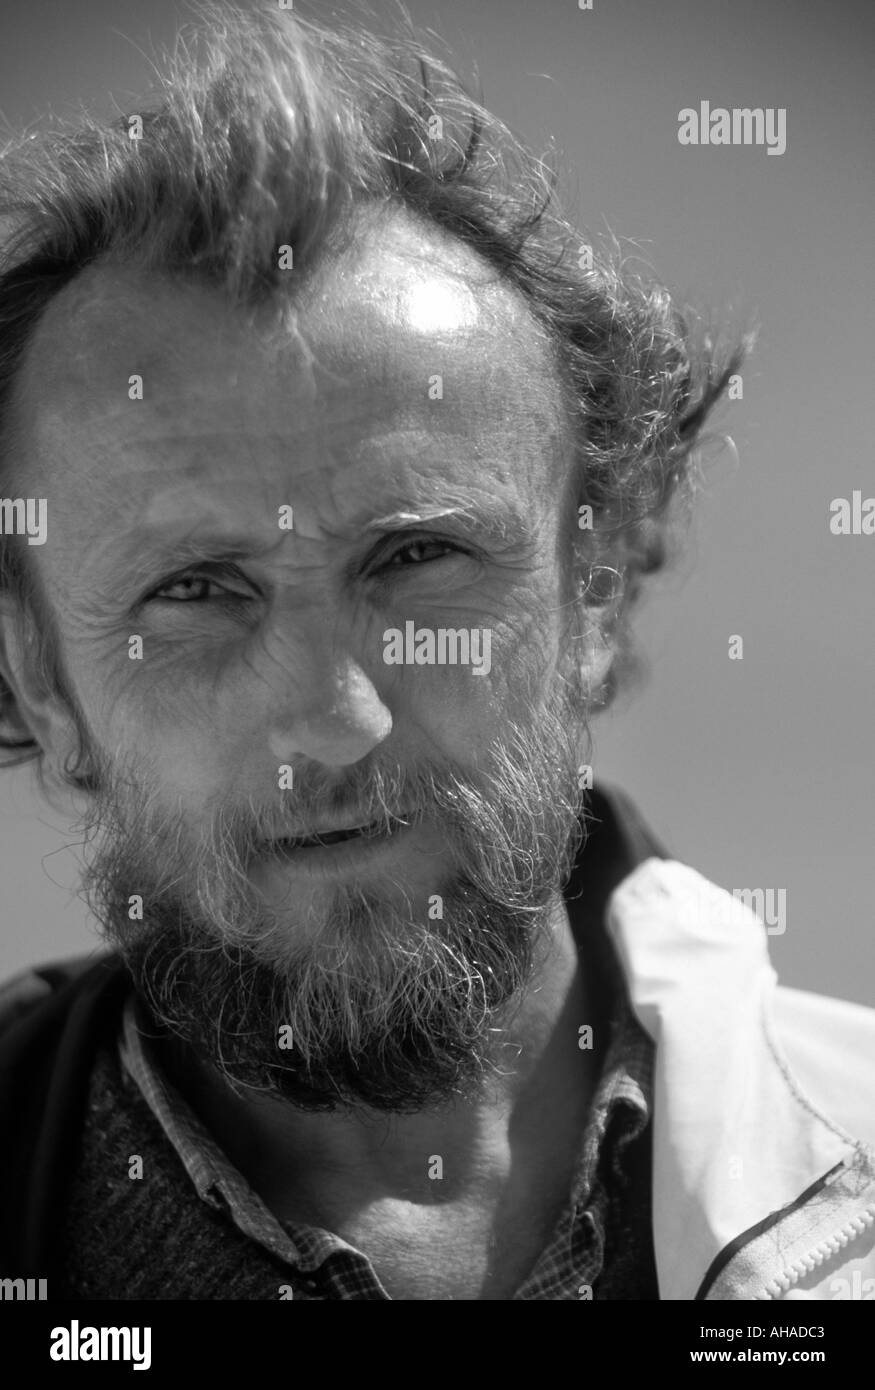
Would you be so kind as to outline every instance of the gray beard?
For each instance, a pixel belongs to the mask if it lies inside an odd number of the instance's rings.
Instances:
[[[367,811],[366,820],[415,804],[438,822],[453,852],[454,872],[434,890],[443,897],[443,918],[425,922],[396,896],[339,884],[314,939],[296,950],[288,925],[272,916],[251,886],[246,872],[261,829],[256,809],[214,818],[209,842],[191,845],[184,818],[157,812],[158,798],[136,776],[101,763],[88,831],[102,842],[85,874],[84,891],[109,943],[120,952],[160,1031],[195,1051],[238,1093],[257,1091],[312,1111],[360,1108],[406,1114],[479,1092],[495,1066],[501,1031],[525,990],[549,933],[550,916],[584,834],[577,780],[580,734],[571,732],[568,709],[541,712],[538,738],[513,730],[477,784],[461,768],[425,767],[411,776],[401,770],[352,768],[344,787],[329,789],[314,777],[299,791],[314,822],[319,813],[348,804]],[[144,921],[130,919],[130,895],[143,897]]]
[[[122,950],[136,986],[158,1024],[216,1068],[235,1089],[272,1094],[308,1110],[366,1107],[377,1111],[409,1113],[477,1092],[494,1064],[496,1027],[529,978],[547,911],[515,910],[485,902],[474,888],[461,883],[443,896],[451,932],[440,933],[440,922],[424,927],[388,909],[378,896],[364,895],[329,916],[327,933],[353,936],[370,944],[371,969],[351,976],[340,962],[344,948],[309,956],[284,972],[264,963],[250,947],[224,946],[211,934],[171,919],[126,942]]]

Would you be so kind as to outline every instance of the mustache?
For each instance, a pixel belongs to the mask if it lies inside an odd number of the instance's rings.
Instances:
[[[543,781],[544,769],[537,766],[529,733],[512,725],[501,745],[495,746],[490,764],[479,773],[445,760],[421,760],[411,767],[370,758],[345,770],[342,776],[330,776],[320,767],[304,767],[294,772],[292,788],[282,794],[280,805],[268,809],[254,798],[231,806],[224,801],[204,806],[214,828],[214,850],[245,866],[262,853],[267,842],[317,835],[321,831],[367,826],[389,833],[400,824],[414,825],[429,817],[438,819],[443,829],[461,844],[474,825],[480,837],[496,849],[515,844],[519,855],[537,860],[542,838],[549,840],[555,830],[556,814],[566,815],[569,807],[543,804],[534,818],[530,792]],[[564,786],[568,786],[575,772],[570,764],[565,770]],[[519,803],[528,788],[528,805]],[[531,843],[534,829],[538,843]]]
[[[329,778],[322,769],[309,767],[293,771],[293,786],[283,795],[281,807],[267,812],[251,805],[226,813],[229,823],[246,842],[261,839],[295,839],[332,831],[373,825],[385,831],[398,823],[411,824],[421,819],[432,799],[438,769],[427,766],[412,770],[398,765],[387,766],[370,760],[349,770],[340,778]]]
[[[299,835],[304,825],[316,826],[330,818],[348,817],[347,824],[381,822],[390,830],[393,821],[426,818],[438,828],[454,863],[485,896],[502,907],[535,912],[555,888],[557,873],[568,871],[583,833],[579,822],[569,841],[569,830],[581,809],[568,724],[555,710],[542,719],[538,738],[523,724],[511,724],[478,768],[464,767],[447,759],[422,759],[407,768],[377,757],[351,766],[338,776],[317,767],[302,768],[295,785],[268,808],[255,796],[229,805],[226,793],[203,802],[198,829],[183,806],[169,807],[160,787],[141,769],[124,771],[116,765],[92,803],[88,839],[100,848],[85,869],[83,887],[99,919],[106,919],[99,900],[110,884],[130,883],[129,894],[147,884],[151,909],[174,901],[240,940],[239,923],[253,920],[255,908],[249,870],[270,851],[269,842]],[[112,916],[126,905],[116,901]]]

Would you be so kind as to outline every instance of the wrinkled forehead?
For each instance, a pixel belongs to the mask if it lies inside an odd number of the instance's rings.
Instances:
[[[97,263],[85,271],[49,304],[30,343],[16,393],[17,420],[43,470],[60,451],[104,445],[111,436],[144,444],[159,438],[179,444],[220,430],[258,438],[269,432],[295,441],[317,432],[331,448],[344,437],[408,429],[439,438],[468,436],[476,450],[485,437],[513,442],[515,452],[533,460],[561,455],[566,431],[561,391],[552,348],[519,292],[457,238],[409,216],[396,214],[365,220],[345,250],[307,274],[291,265],[289,294],[253,311],[235,308],[214,288],[124,266]],[[142,403],[132,409],[130,381],[142,381]]]

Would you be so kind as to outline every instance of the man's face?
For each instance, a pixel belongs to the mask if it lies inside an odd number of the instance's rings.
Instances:
[[[48,543],[28,554],[56,623],[69,693],[79,710],[99,787],[92,811],[99,851],[88,882],[99,914],[167,1022],[215,1055],[205,1016],[222,1001],[239,1034],[262,1030],[259,1046],[242,1044],[236,1076],[312,1102],[356,1096],[380,1105],[416,1090],[401,1057],[423,1076],[422,1095],[462,1078],[486,1025],[523,983],[545,905],[559,885],[576,811],[576,770],[584,717],[568,655],[573,619],[571,559],[575,518],[568,436],[550,356],[522,303],[463,247],[398,216],[371,227],[282,312],[243,318],[213,292],[120,269],[91,269],[52,303],[30,348],[19,396],[29,494],[48,498]],[[469,664],[386,662],[389,630],[405,633],[467,633]],[[69,752],[70,712],[58,701],[40,712],[48,761]],[[398,1047],[398,1084],[361,1082],[391,1035]],[[438,1026],[449,1037],[454,1061],[438,1063]],[[330,844],[300,843],[318,832],[350,835]],[[277,1027],[290,1026],[292,1047],[277,1051]]]

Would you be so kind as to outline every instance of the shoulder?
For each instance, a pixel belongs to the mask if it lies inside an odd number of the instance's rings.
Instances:
[[[827,1114],[855,1138],[875,1148],[875,1010],[851,1002],[780,986],[775,992],[773,1010],[778,1042],[804,1093],[818,1109]]]
[[[93,962],[94,958],[90,956],[81,956],[37,966],[31,966],[0,983],[0,1034],[28,1014],[42,1002],[50,998],[62,987],[83,974]]]
[[[43,1271],[49,1258],[47,1243],[56,1224],[56,1204],[74,1169],[94,1060],[102,1043],[117,1035],[121,1006],[131,984],[121,960],[113,954],[95,954],[41,965],[19,973],[0,986],[0,1129],[5,1141],[0,1146],[0,1252],[5,1263],[22,1269],[28,1264]]]
[[[20,1035],[19,1025],[37,1025],[40,1019],[51,1017],[56,1024],[75,1007],[80,998],[99,999],[107,990],[114,991],[123,968],[118,957],[107,953],[92,953],[30,967],[10,977],[0,985],[0,1040]]]
[[[612,896],[608,921],[642,1022],[654,1038],[673,1030],[674,1041],[682,1040],[689,1065],[705,1065],[708,1038],[726,1040],[731,1033],[740,1046],[757,1026],[756,1016],[767,1019],[769,1047],[798,1103],[853,1141],[875,1146],[875,1010],[842,1000],[779,985],[769,955],[766,928],[752,907],[682,862],[649,859],[624,880]],[[702,1021],[707,1014],[715,1022],[703,1034]]]

